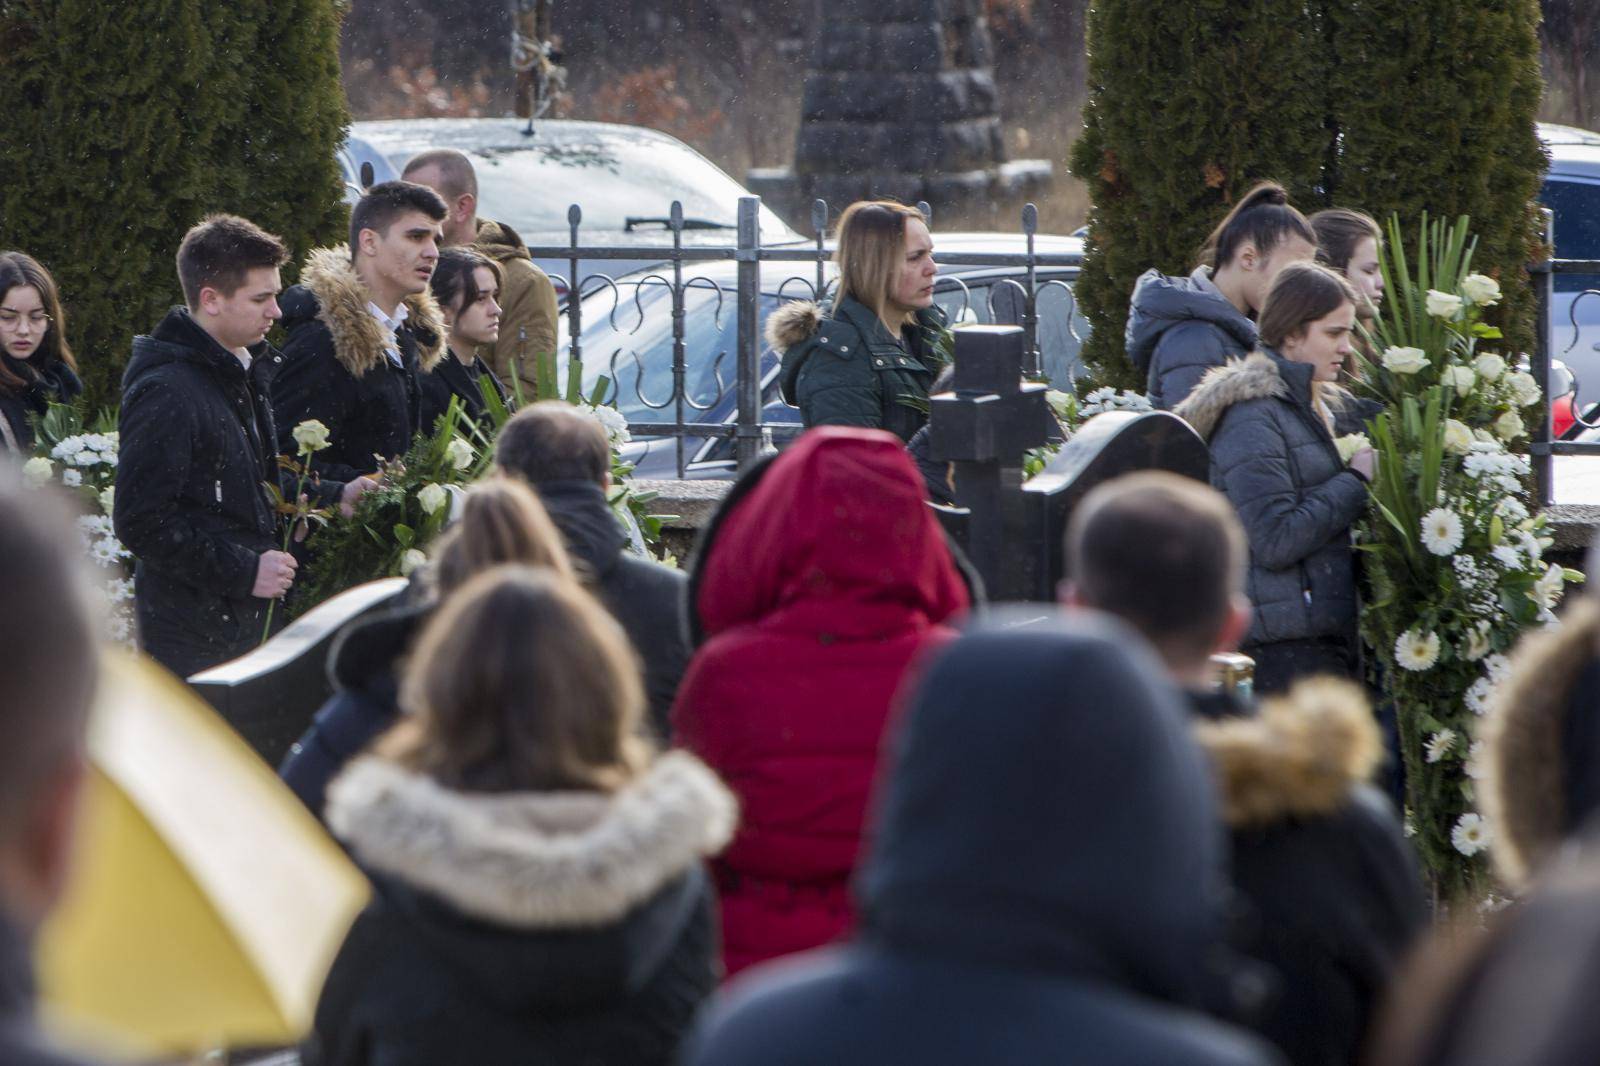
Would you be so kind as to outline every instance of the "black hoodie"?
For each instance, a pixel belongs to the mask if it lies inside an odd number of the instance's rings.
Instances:
[[[282,357],[264,342],[254,347],[249,371],[195,322],[186,308],[173,308],[150,335],[136,337],[123,379],[119,426],[119,454],[113,517],[116,535],[138,561],[134,572],[140,644],[146,652],[182,677],[241,654],[260,642],[269,601],[251,595],[260,554],[281,547],[281,531],[265,483],[271,482],[292,497],[294,480],[280,477],[273,442],[276,434],[267,389]],[[324,481],[307,489],[321,504],[335,503],[343,485]]]
[[[741,983],[704,1025],[686,1061],[697,1066],[910,1063],[1238,1064],[1274,1061],[1253,1039],[1187,1010],[1217,998],[1224,850],[1210,782],[1177,693],[1158,680],[1162,668],[1127,630],[1098,619],[1076,617],[1003,631],[992,621],[965,635],[932,664],[913,695],[890,761],[866,869],[858,887],[865,919],[856,943]]]

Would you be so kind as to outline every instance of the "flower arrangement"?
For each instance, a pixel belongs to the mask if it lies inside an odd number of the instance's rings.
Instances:
[[[1369,516],[1357,527],[1357,546],[1364,554],[1368,591],[1362,617],[1363,635],[1381,669],[1382,690],[1396,708],[1407,781],[1407,825],[1440,898],[1460,901],[1486,893],[1484,852],[1493,843],[1493,827],[1478,810],[1476,730],[1489,693],[1506,671],[1505,653],[1528,627],[1551,623],[1566,581],[1582,576],[1541,561],[1548,545],[1544,517],[1532,513],[1527,487],[1528,461],[1507,447],[1527,433],[1521,413],[1543,400],[1539,384],[1497,352],[1479,350],[1479,344],[1500,339],[1499,331],[1481,321],[1483,310],[1499,300],[1496,280],[1470,271],[1472,249],[1466,217],[1451,225],[1423,220],[1414,267],[1408,262],[1397,222],[1391,221],[1383,268],[1388,297],[1368,339],[1373,356],[1362,358],[1362,387],[1385,405],[1367,427],[1377,458]],[[1341,453],[1360,444],[1341,442]]]
[[[82,511],[76,523],[85,553],[99,577],[98,587],[105,599],[110,637],[120,643],[132,644],[134,634],[133,583],[126,571],[132,557],[114,534],[112,517],[119,444],[114,413],[102,412],[86,430],[82,413],[74,406],[51,403],[36,424],[35,454],[22,466],[25,479],[33,485],[58,484],[78,496]]]

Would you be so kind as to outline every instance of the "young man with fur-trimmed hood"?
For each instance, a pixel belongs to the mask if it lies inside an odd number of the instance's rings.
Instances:
[[[1243,594],[1247,550],[1244,533],[1226,498],[1208,485],[1152,470],[1118,479],[1092,491],[1075,510],[1067,534],[1065,604],[1115,613],[1151,643],[1175,684],[1188,695],[1198,738],[1210,757],[1232,849],[1232,880],[1241,916],[1233,946],[1272,969],[1278,994],[1253,1016],[1238,1019],[1275,1043],[1296,1066],[1359,1062],[1374,1010],[1425,918],[1419,874],[1389,800],[1369,782],[1383,755],[1379,731],[1361,689],[1335,677],[1308,680],[1256,708],[1217,690],[1210,656],[1233,651],[1249,626],[1250,610]]]
[[[430,368],[444,352],[442,315],[428,288],[437,259],[446,206],[431,189],[403,181],[373,185],[352,210],[349,247],[318,249],[308,256],[299,284],[286,291],[281,301],[288,338],[283,348],[284,364],[273,382],[272,396],[280,453],[295,453],[292,431],[302,420],[317,419],[329,429],[330,447],[317,453],[311,465],[325,478],[343,482],[376,471],[382,462],[402,456],[416,433],[433,429],[421,424],[417,374]]]

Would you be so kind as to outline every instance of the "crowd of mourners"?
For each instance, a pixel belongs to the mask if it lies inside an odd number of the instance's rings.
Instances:
[[[611,449],[600,423],[561,401],[528,402],[496,434],[493,474],[471,487],[397,604],[346,627],[328,662],[336,690],[289,753],[280,775],[369,877],[375,891],[335,957],[300,1057],[305,1066],[373,1064],[1254,1063],[1534,1064],[1588,1061],[1595,1025],[1583,991],[1600,950],[1600,863],[1586,827],[1600,802],[1600,599],[1578,599],[1562,626],[1529,639],[1489,719],[1485,779],[1510,906],[1430,934],[1430,902],[1384,779],[1392,758],[1363,686],[1350,526],[1365,507],[1372,452],[1341,459],[1333,441],[1373,413],[1346,391],[1362,320],[1382,300],[1378,228],[1359,211],[1302,215],[1266,183],[1222,219],[1190,276],[1144,275],[1134,292],[1126,340],[1155,403],[1186,418],[1211,446],[1211,485],[1148,470],[1099,485],[1072,510],[1058,604],[987,606],[982,586],[927,505],[951,487],[926,447],[927,397],[949,357],[928,228],[915,209],[864,201],[842,215],[833,300],[785,305],[768,323],[783,392],[810,429],[738,478],[704,531],[686,573],[632,553],[610,506]],[[266,484],[296,490],[278,465],[301,421],[321,421],[333,445],[311,457],[316,502],[350,509],[456,396],[473,419],[525,374],[528,337],[554,322],[554,295],[510,229],[476,215],[476,183],[463,156],[435,151],[354,206],[348,246],[314,251],[281,296],[282,243],[243,218],[213,215],[188,232],[176,257],[183,302],[135,342],[123,381],[114,528],[134,556],[139,647],[184,677],[256,645],[274,601],[292,593],[305,548],[287,540]],[[64,502],[0,462],[0,782],[0,1062],[62,1063],[33,1022],[32,939],[66,888],[98,642]],[[0,420],[6,450],[27,453],[38,413],[80,392],[55,283],[29,256],[0,255]],[[1217,656],[1242,650],[1256,662],[1253,696],[1218,684]]]

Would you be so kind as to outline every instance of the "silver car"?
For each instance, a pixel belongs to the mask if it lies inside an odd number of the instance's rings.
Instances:
[[[1600,260],[1600,134],[1563,126],[1540,124],[1539,132],[1552,160],[1538,198],[1554,215],[1555,255],[1557,259]],[[1563,361],[1576,377],[1580,409],[1600,402],[1600,293],[1583,294],[1588,290],[1600,290],[1600,275],[1556,275],[1551,310],[1551,359]]]

